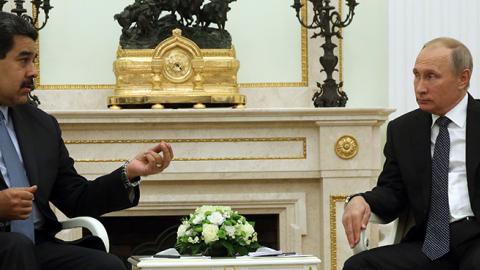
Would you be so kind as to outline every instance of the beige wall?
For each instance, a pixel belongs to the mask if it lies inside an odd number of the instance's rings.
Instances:
[[[361,1],[358,7],[352,24],[345,29],[344,34],[344,60],[343,64],[344,76],[344,89],[347,93],[350,101],[346,104],[350,107],[388,107],[388,1],[382,0],[368,0],[366,1]]]

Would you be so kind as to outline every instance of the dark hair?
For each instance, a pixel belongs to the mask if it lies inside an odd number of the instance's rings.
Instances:
[[[37,40],[38,34],[34,27],[28,22],[24,19],[16,15],[9,13],[0,11],[0,59],[4,59],[9,51],[13,48],[14,44],[14,36],[18,35],[22,36],[26,36],[30,38],[35,41]]]

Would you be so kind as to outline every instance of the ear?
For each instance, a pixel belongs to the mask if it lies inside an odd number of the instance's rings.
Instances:
[[[462,89],[466,89],[468,87],[471,76],[471,72],[472,73],[470,69],[464,69],[458,76],[457,78],[458,88]]]

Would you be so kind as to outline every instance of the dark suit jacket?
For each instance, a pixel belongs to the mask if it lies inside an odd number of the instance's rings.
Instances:
[[[45,220],[43,228],[48,234],[53,235],[62,228],[48,203],[51,202],[69,217],[84,215],[96,217],[105,213],[138,205],[139,191],[138,186],[135,190],[135,200],[131,202],[128,195],[128,191],[122,182],[120,169],[99,178],[94,181],[88,181],[77,173],[74,167],[74,161],[70,157],[62,139],[59,126],[55,118],[28,104],[10,108],[10,112],[14,125],[24,164],[30,184],[39,186],[34,200]],[[0,191],[7,187],[0,173]]]
[[[387,139],[384,151],[386,159],[383,169],[379,177],[377,185],[372,191],[362,194],[374,213],[388,220],[393,220],[407,207],[413,216],[416,224],[406,237],[410,239],[423,239],[430,206],[431,182],[432,175],[431,160],[431,131],[432,119],[431,114],[417,109],[402,116],[390,122],[387,128]],[[480,161],[480,101],[476,100],[469,96],[468,100],[466,126],[466,165],[469,196],[472,209],[476,217],[480,219],[480,173],[478,169]]]

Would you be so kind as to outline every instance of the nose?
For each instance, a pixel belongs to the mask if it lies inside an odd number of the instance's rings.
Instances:
[[[419,78],[415,80],[414,85],[415,92],[419,94],[424,93],[426,93],[426,88],[424,82],[421,78]]]
[[[27,77],[37,77],[38,75],[38,71],[34,62],[31,62],[27,71]]]

